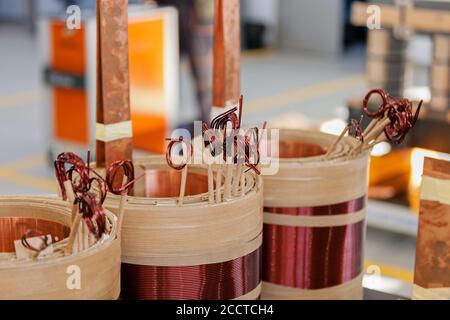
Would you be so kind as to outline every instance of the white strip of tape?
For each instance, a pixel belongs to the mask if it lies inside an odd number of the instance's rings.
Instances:
[[[250,292],[244,295],[234,299],[232,300],[255,300],[259,298],[257,297],[260,297],[262,289],[262,281],[257,287]]]
[[[421,200],[435,201],[439,202],[443,204],[450,205],[450,180],[439,179],[432,177],[427,176],[423,176],[422,179],[421,194],[420,196]]]
[[[96,125],[96,140],[104,142],[110,142],[118,140],[125,138],[132,138],[132,121],[125,121],[120,123],[110,124],[107,125],[98,123]]]
[[[413,300],[450,300],[450,288],[424,288],[415,284],[413,286]]]
[[[363,289],[362,284],[363,272],[355,278],[342,284],[330,287],[319,289],[304,289],[288,287],[267,282],[263,282],[263,288],[261,296],[261,300],[362,300],[363,296]]]
[[[365,219],[366,214],[366,210],[364,209],[354,213],[336,215],[322,216],[298,216],[282,214],[276,214],[264,212],[264,223],[284,226],[301,227],[324,227],[341,226],[353,224],[361,221]]]

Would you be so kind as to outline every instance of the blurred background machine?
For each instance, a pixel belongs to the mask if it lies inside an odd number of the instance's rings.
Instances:
[[[431,101],[430,105],[434,110],[441,111],[450,111],[450,34],[435,34],[433,37],[433,60],[431,68],[430,80],[431,94]],[[450,121],[450,117],[447,117]]]
[[[67,30],[65,18],[43,18],[38,25],[38,33],[41,56],[41,69],[44,73],[45,85],[45,98],[43,102],[49,122],[47,126],[50,145],[50,159],[54,159],[56,155],[64,150],[78,150],[78,152],[93,148],[95,140],[96,84],[96,29],[95,14],[84,13],[80,29]],[[176,111],[178,107],[179,78],[178,33],[178,16],[176,10],[170,7],[162,8],[151,6],[138,6],[130,8],[129,30],[130,95],[133,126],[133,141],[136,149],[152,152],[164,152],[165,138],[176,123]]]
[[[380,87],[395,96],[405,96],[415,101],[424,100],[425,104],[421,114],[421,118],[405,145],[399,148],[374,151],[371,167],[371,190],[370,195],[372,199],[385,200],[399,205],[396,212],[400,215],[390,215],[390,221],[399,222],[397,228],[407,225],[416,225],[416,218],[409,213],[419,213],[419,190],[424,156],[447,158],[450,151],[450,140],[441,138],[450,136],[450,103],[449,99],[450,65],[450,3],[437,1],[371,1],[370,3],[354,2],[352,6],[352,24],[367,28],[369,14],[375,13],[373,5],[380,10],[380,29],[368,30],[367,55],[367,83],[369,87]],[[424,67],[425,72],[415,65],[411,58],[414,38],[424,36],[430,43],[430,64]],[[354,98],[349,101],[350,116],[357,119],[361,114],[362,99]],[[380,213],[379,220],[374,219],[376,224],[387,224],[382,221],[384,215]],[[379,106],[375,100],[372,104],[373,110]],[[409,232],[414,233],[416,228],[412,228]],[[417,87],[417,82],[424,85]]]

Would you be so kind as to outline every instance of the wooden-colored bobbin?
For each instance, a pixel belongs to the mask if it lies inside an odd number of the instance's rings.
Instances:
[[[351,137],[343,137],[327,155],[327,150],[338,137],[318,132],[297,130],[280,130],[280,157],[278,174],[264,177],[264,213],[263,284],[262,299],[362,299],[362,281],[363,245],[365,229],[365,217],[366,197],[368,186],[368,152],[349,157],[349,153],[359,142]],[[292,259],[293,254],[303,257],[302,259]]]
[[[123,289],[124,298],[136,298],[134,288],[139,285],[139,280],[132,270],[153,270],[150,272],[168,272],[176,268],[183,274],[183,270],[203,265],[207,268],[215,264],[228,263],[249,255],[255,258],[262,243],[262,193],[256,189],[254,173],[250,172],[245,174],[243,197],[232,197],[227,201],[216,203],[210,203],[208,185],[207,165],[191,165],[187,179],[186,194],[183,205],[179,206],[177,202],[178,191],[172,188],[180,178],[181,172],[169,169],[163,157],[135,158],[134,166],[143,167],[146,173],[146,197],[129,196],[124,212],[122,237],[123,262],[126,274],[127,282]],[[189,280],[181,287],[152,295],[148,290],[142,289],[146,298],[174,298],[180,291],[189,296]],[[109,194],[104,205],[116,213],[119,207],[119,196]],[[228,298],[238,298],[261,288],[259,279],[257,285],[247,292],[240,292],[237,296]],[[257,276],[259,267],[249,271],[250,275]],[[217,299],[218,296],[206,294],[203,298]],[[161,283],[155,279],[152,285],[158,287]],[[164,181],[168,183],[156,185],[154,181]],[[213,291],[219,293],[223,290],[219,287]],[[220,184],[216,179],[216,188]],[[214,285],[205,278],[209,285]]]
[[[120,244],[116,236],[117,228],[114,215],[106,210],[106,215],[111,228],[109,235],[100,241],[94,246],[87,249],[64,257],[59,249],[64,240],[53,244],[54,248],[54,253],[36,260],[6,260],[0,259],[0,299],[26,300],[30,299],[43,300],[91,300],[118,299],[120,289]],[[72,223],[71,208],[67,206],[67,202],[52,197],[0,197],[0,221],[11,219],[16,219],[40,221],[44,221],[48,224],[68,228]],[[77,288],[79,283],[76,279],[77,273],[81,273],[81,286]],[[45,230],[45,224],[42,231],[46,233],[56,229]],[[77,290],[68,290],[71,285]],[[72,274],[74,281],[69,281]],[[1,234],[6,234],[2,229]],[[56,234],[59,238],[62,234]],[[34,222],[31,226],[35,226]]]

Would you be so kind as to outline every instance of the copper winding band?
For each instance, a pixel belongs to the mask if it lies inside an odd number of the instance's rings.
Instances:
[[[311,207],[289,208],[274,208],[266,207],[264,214],[264,222],[267,224],[272,224],[285,226],[308,227],[325,227],[340,226],[357,223],[365,219],[366,213],[364,209],[366,197],[364,196],[355,200],[331,205]]]
[[[248,255],[224,262],[203,265],[183,266],[149,266],[126,264],[122,264],[122,298],[127,299],[158,300],[224,300],[250,298],[256,299],[259,295],[261,287],[261,250],[257,249]]]
[[[292,294],[291,298],[299,297],[306,293],[305,298],[309,296],[309,291],[323,289],[324,294],[333,294],[334,290],[325,291],[332,287],[338,286],[336,292],[340,292],[339,286],[354,280],[347,286],[361,288],[361,281],[355,280],[362,272],[362,246],[364,234],[364,226],[366,195],[356,199],[341,203],[311,207],[287,208],[265,208],[263,257],[264,261],[263,280],[271,285],[263,286],[263,299],[266,293],[270,297],[276,292],[281,292],[281,296]],[[317,295],[311,293],[313,298]],[[356,292],[354,298],[359,296]]]

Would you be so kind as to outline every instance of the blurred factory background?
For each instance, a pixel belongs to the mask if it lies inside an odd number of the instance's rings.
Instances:
[[[366,286],[404,296],[410,296],[413,274],[417,223],[418,193],[424,155],[449,158],[450,146],[450,71],[450,49],[445,53],[448,36],[429,32],[416,32],[407,40],[398,40],[387,34],[385,39],[371,41],[366,27],[352,25],[352,1],[336,0],[242,0],[242,91],[245,97],[245,120],[250,124],[267,120],[272,127],[316,128],[336,134],[342,130],[351,115],[357,116],[361,100],[369,87],[382,86],[415,100],[424,99],[427,105],[424,119],[410,140],[400,149],[384,145],[374,151],[371,170],[371,184],[366,251]],[[57,187],[48,161],[62,149],[85,151],[92,146],[95,122],[95,1],[29,0],[0,0],[0,194],[41,194],[54,193]],[[146,3],[130,11],[130,63],[135,144],[143,152],[160,152],[166,132],[201,118],[201,109],[188,57],[178,52],[178,15],[174,8],[158,7],[151,1],[130,1],[130,4]],[[65,29],[66,9],[71,3],[81,6],[82,29],[69,32]],[[449,1],[415,1],[417,7],[450,11]],[[206,16],[210,15],[207,0],[191,0]],[[202,28],[207,42],[210,23],[206,17]],[[436,81],[434,69],[444,70],[440,81]],[[437,40],[444,42],[442,51],[436,52]],[[436,58],[443,51],[448,60]],[[394,1],[374,1],[390,4]],[[384,51],[389,46],[397,50]]]

